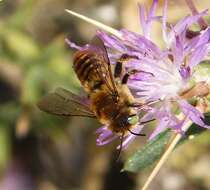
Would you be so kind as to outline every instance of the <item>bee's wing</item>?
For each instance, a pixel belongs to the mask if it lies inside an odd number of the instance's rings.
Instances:
[[[58,88],[54,93],[50,93],[45,96],[39,101],[37,105],[38,105],[39,109],[48,113],[60,116],[74,116],[95,117],[94,113],[90,110],[89,105],[86,99],[79,96],[73,93],[62,88]]]
[[[116,86],[112,72],[111,67],[110,60],[109,60],[107,51],[103,42],[98,36],[96,36],[92,39],[91,43],[91,47],[92,46],[97,49],[94,50],[98,53],[95,54],[97,62],[95,63],[99,65],[99,67],[97,67],[98,71],[97,73],[101,76],[100,77],[105,83],[108,88],[113,94],[118,95],[117,87]]]
[[[93,39],[92,39],[90,44],[99,49],[99,55],[103,57],[104,60],[107,64],[107,68],[109,64],[110,66],[110,63],[107,52],[106,48],[103,41],[97,36],[94,36]]]

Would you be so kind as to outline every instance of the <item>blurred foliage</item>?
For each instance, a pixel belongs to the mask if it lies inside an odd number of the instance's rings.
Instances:
[[[80,88],[71,67],[71,52],[64,42],[66,34],[62,33],[52,38],[50,42],[45,44],[39,43],[33,36],[27,28],[32,18],[34,6],[36,1],[31,0],[23,1],[9,1],[1,2],[0,6],[2,19],[0,21],[0,92],[1,90],[0,102],[0,174],[18,162],[18,167],[24,167],[24,158],[22,161],[22,156],[18,156],[20,150],[16,151],[16,146],[14,139],[25,142],[30,135],[40,138],[40,134],[46,134],[45,138],[49,138],[56,142],[59,139],[69,138],[64,129],[69,125],[68,120],[55,118],[42,113],[37,109],[36,104],[39,99],[46,93],[59,86],[78,92]],[[23,156],[28,152],[21,151]],[[11,14],[6,14],[8,10]],[[36,142],[34,142],[34,147]]]

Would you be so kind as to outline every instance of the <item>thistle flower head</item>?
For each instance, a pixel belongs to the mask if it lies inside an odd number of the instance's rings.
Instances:
[[[143,102],[149,105],[139,109],[139,113],[144,109],[144,116],[140,119],[139,124],[135,130],[139,133],[144,126],[143,122],[153,119],[157,121],[157,126],[148,139],[152,139],[158,134],[167,128],[171,128],[177,132],[182,132],[182,127],[187,120],[190,120],[201,127],[210,128],[210,127],[204,123],[204,115],[188,102],[189,98],[196,97],[203,98],[210,90],[207,80],[198,79],[195,70],[196,66],[206,59],[210,51],[210,27],[204,25],[203,16],[207,15],[207,9],[199,13],[192,10],[193,14],[185,17],[179,21],[174,25],[167,23],[167,0],[164,4],[162,17],[156,16],[155,12],[158,2],[157,0],[154,0],[151,8],[147,15],[144,6],[139,5],[139,12],[141,24],[143,31],[142,35],[123,29],[118,31],[118,36],[105,33],[106,32],[98,31],[97,35],[104,41],[105,45],[109,50],[109,57],[112,64],[115,64],[122,54],[126,54],[136,58],[129,59],[125,64],[125,69],[128,71],[135,69],[139,72],[129,78],[128,85],[137,101]],[[162,35],[165,45],[162,49],[151,40],[151,24],[155,21],[162,21]],[[97,142],[98,145],[105,145],[118,137],[110,131],[106,125],[96,130],[99,135]],[[124,138],[123,147],[126,147],[136,136],[131,134]],[[202,25],[201,30],[194,32],[190,30],[191,25],[196,24],[201,25],[202,20]],[[181,118],[176,115],[180,113],[185,116]],[[198,91],[205,89],[206,93]],[[151,102],[157,102],[153,104],[148,104]]]

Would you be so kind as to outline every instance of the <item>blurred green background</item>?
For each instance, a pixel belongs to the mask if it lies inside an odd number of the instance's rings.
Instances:
[[[143,2],[149,6],[151,1],[100,0],[4,0],[0,2],[0,190],[7,190],[127,190],[133,190],[142,185],[151,170],[151,167],[137,174],[120,172],[124,160],[146,142],[144,138],[140,138],[124,152],[117,163],[116,158],[117,153],[115,149],[118,142],[113,143],[104,147],[96,147],[95,142],[96,136],[94,132],[99,125],[96,120],[81,118],[59,118],[39,111],[36,106],[36,102],[46,93],[52,91],[57,87],[63,87],[77,93],[82,92],[81,86],[76,78],[71,66],[73,51],[63,41],[67,37],[78,44],[88,43],[95,33],[96,28],[67,14],[63,9],[67,8],[96,19],[116,28],[124,27],[137,32],[141,31],[138,18],[137,2]],[[210,189],[210,135],[208,131],[180,146],[171,156],[169,161],[161,171],[159,176],[153,182],[151,189],[157,190],[206,190]],[[170,0],[169,5],[169,21],[174,22],[190,12],[183,0],[176,1]],[[199,10],[210,7],[209,0],[195,1]],[[154,40],[160,44],[160,27],[158,23],[154,28]],[[159,11],[161,15],[161,1]]]

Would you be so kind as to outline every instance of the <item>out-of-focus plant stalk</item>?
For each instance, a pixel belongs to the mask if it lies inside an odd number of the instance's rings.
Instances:
[[[118,30],[115,29],[102,23],[87,17],[83,15],[77,13],[73,11],[66,9],[65,10],[66,12],[78,18],[96,26],[101,29],[110,33],[120,38],[122,37],[120,33],[119,34]]]

